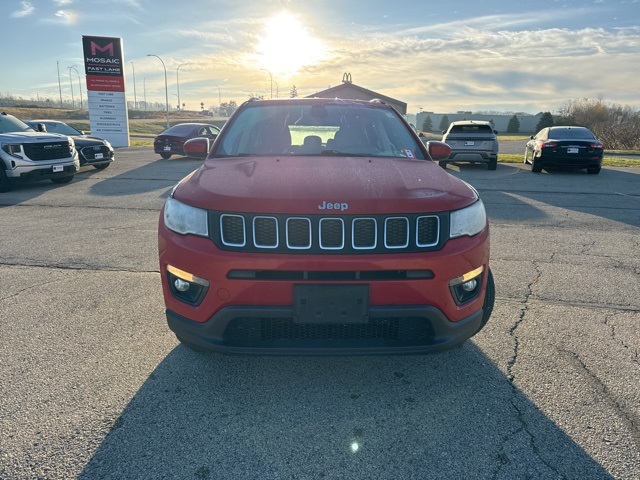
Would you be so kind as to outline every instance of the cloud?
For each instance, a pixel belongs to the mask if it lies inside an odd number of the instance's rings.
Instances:
[[[24,1],[20,2],[22,8],[11,13],[10,17],[13,18],[21,18],[26,17],[30,15],[35,11],[35,7],[28,1]]]
[[[53,0],[56,5],[60,7],[63,6],[72,4],[75,1],[73,0]]]
[[[457,109],[473,110],[489,108],[511,110],[527,108],[551,110],[568,99],[595,96],[601,93],[620,103],[637,103],[629,82],[640,75],[640,64],[635,60],[640,49],[640,27],[614,29],[586,28],[575,30],[556,28],[541,30],[490,30],[460,25],[444,37],[421,29],[410,35],[372,31],[359,33],[346,37],[335,36],[330,41],[334,57],[329,61],[310,70],[319,78],[336,77],[344,72],[352,72],[354,83],[435,111],[455,105]],[[338,84],[338,78],[332,78],[331,83]]]

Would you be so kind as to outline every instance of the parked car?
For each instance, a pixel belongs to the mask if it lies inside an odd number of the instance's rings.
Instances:
[[[61,184],[70,182],[79,168],[78,156],[73,138],[64,135],[40,132],[36,132],[29,125],[14,117],[3,112],[0,115],[0,192],[5,192],[10,190],[13,183],[49,179],[54,183]]]
[[[438,161],[441,167],[446,168],[446,163],[457,163],[461,162],[480,163],[486,163],[489,171],[497,168],[498,153],[499,147],[497,135],[498,131],[494,129],[490,122],[484,121],[464,120],[453,122],[449,125],[448,129],[443,131],[443,135],[442,142],[446,143],[450,146],[452,150],[448,159]]]
[[[221,130],[213,125],[201,123],[181,123],[171,127],[154,138],[154,152],[160,155],[164,159],[169,159],[173,154],[185,155],[183,146],[186,141],[193,138],[206,138],[213,141]]]
[[[544,128],[533,137],[525,146],[524,163],[531,164],[531,171],[538,173],[543,169],[561,168],[586,169],[588,174],[600,174],[604,152],[603,145],[588,128],[577,126],[555,126]]]
[[[440,142],[423,143],[394,108],[382,102],[338,99],[299,98],[272,100],[250,100],[238,108],[212,146],[208,138],[191,139],[184,144],[185,154],[206,158],[202,166],[177,184],[163,207],[159,223],[159,260],[168,325],[182,343],[194,349],[246,354],[356,354],[425,353],[455,347],[480,331],[489,319],[494,303],[494,282],[489,266],[489,231],[485,209],[476,189],[440,168],[433,160],[448,158],[451,148]]]
[[[65,135],[73,138],[79,155],[80,166],[91,165],[100,170],[108,167],[115,157],[114,150],[110,143],[106,140],[88,135],[63,122],[54,120],[29,120],[25,122],[36,131],[43,131]],[[41,129],[44,125],[44,130]]]

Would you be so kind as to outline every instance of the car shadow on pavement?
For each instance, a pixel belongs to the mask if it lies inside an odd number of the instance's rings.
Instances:
[[[405,479],[446,478],[576,478],[603,479],[612,477],[521,392],[472,341],[460,348],[435,355],[398,357],[228,357],[194,352],[180,345],[171,351],[132,398],[79,476],[83,479],[110,478],[282,479],[286,478]]]
[[[153,191],[164,187],[170,189],[181,179],[202,165],[202,160],[188,157],[178,157],[167,160],[160,158],[151,162],[146,162],[142,165],[104,179],[91,186],[90,193],[100,196],[118,196],[124,194],[136,195]],[[163,196],[168,196],[169,191]]]
[[[542,207],[557,207],[583,215],[597,216],[636,227],[640,227],[640,190],[637,185],[640,180],[640,168],[616,168],[604,167],[598,176],[587,174],[585,170],[555,170],[534,174],[528,165],[518,164],[498,164],[497,171],[487,171],[484,165],[458,164],[456,168],[446,170],[451,174],[466,181],[479,191],[491,219],[529,222],[544,221],[548,216]],[[504,187],[505,177],[509,177],[508,187]],[[498,178],[502,187],[495,187]],[[601,187],[606,181],[606,187]]]

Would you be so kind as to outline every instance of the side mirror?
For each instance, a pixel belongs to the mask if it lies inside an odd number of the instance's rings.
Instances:
[[[47,132],[46,125],[43,123],[38,123],[37,126],[37,131],[40,132]]]
[[[185,155],[198,158],[205,159],[209,153],[210,147],[210,139],[202,137],[200,138],[195,138],[191,139],[184,143],[184,147],[183,145]]]
[[[498,135],[499,132],[498,131],[494,129],[493,132],[494,134]]]
[[[428,141],[426,145],[427,150],[431,158],[436,161],[439,160],[443,160],[449,158],[451,151],[451,147],[447,144],[442,142],[436,141]]]

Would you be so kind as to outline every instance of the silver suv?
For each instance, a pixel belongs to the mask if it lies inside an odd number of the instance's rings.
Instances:
[[[48,179],[55,183],[67,183],[71,181],[79,168],[79,160],[73,139],[64,135],[38,132],[23,122],[14,117],[3,112],[0,116],[0,193],[10,190],[12,183],[20,181],[32,181]]]
[[[490,122],[486,121],[463,120],[454,122],[450,124],[447,130],[443,131],[443,136],[442,141],[448,144],[452,150],[448,159],[439,161],[441,167],[446,168],[447,163],[469,162],[474,163],[487,163],[488,170],[495,170],[497,166],[498,152],[498,147],[497,130],[494,130]]]

